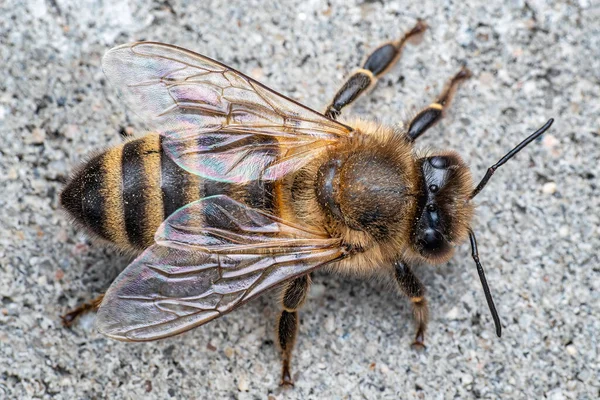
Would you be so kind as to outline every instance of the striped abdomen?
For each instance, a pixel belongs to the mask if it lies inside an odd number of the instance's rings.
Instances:
[[[243,186],[217,182],[201,178],[187,172],[174,163],[168,155],[163,152],[160,135],[150,134],[110,149],[90,160],[70,181],[61,194],[61,204],[77,221],[102,238],[114,243],[122,248],[142,250],[153,244],[155,232],[165,218],[184,205],[204,197],[220,194],[225,194],[256,208],[274,213],[273,184],[256,182]]]

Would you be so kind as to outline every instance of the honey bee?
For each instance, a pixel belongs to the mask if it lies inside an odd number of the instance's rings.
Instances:
[[[61,194],[61,204],[78,224],[124,251],[142,252],[113,282],[106,294],[64,316],[68,324],[82,311],[98,308],[97,327],[104,336],[123,341],[150,341],[175,335],[206,323],[229,312],[279,284],[283,287],[276,333],[282,356],[281,384],[293,384],[290,363],[299,323],[298,312],[305,300],[311,284],[310,273],[318,268],[364,276],[377,272],[387,273],[412,303],[416,325],[415,346],[423,346],[429,313],[423,285],[413,273],[413,266],[423,263],[437,264],[449,261],[456,247],[468,239],[498,336],[502,329],[478,256],[476,240],[472,229],[473,199],[485,186],[495,170],[550,127],[552,119],[494,164],[476,187],[464,159],[451,150],[424,154],[414,149],[414,141],[441,118],[459,84],[471,74],[464,66],[447,84],[435,101],[405,124],[393,128],[360,119],[337,121],[343,108],[369,89],[397,60],[408,39],[422,33],[427,27],[421,20],[399,40],[379,46],[341,88],[323,114],[303,106],[235,70],[209,58],[175,46],[151,42],[139,42],[113,48],[103,58],[103,71],[131,108],[158,132],[124,143],[94,157],[76,173]]]

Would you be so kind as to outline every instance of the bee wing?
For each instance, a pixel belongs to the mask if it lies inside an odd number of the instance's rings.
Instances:
[[[101,333],[115,339],[129,341],[147,341],[171,336],[201,325],[234,309],[279,283],[309,272],[317,267],[341,258],[344,254],[339,240],[286,222],[272,215],[249,207],[226,196],[221,195],[204,198],[181,208],[166,220],[156,233],[156,244],[150,247],[128,266],[113,283],[105,295],[97,316],[97,327]]]
[[[313,158],[316,152],[348,135],[352,129],[277,93],[243,74],[209,58],[175,46],[150,42],[139,42],[116,47],[107,52],[102,61],[104,71],[110,82],[122,91],[122,95],[130,108],[143,118],[164,136],[163,147],[176,163],[188,171],[206,178],[232,182],[244,182],[261,178],[272,180],[300,167]]]

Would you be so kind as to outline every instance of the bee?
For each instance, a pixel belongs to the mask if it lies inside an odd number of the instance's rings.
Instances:
[[[429,316],[424,286],[412,271],[420,263],[437,264],[450,260],[455,247],[468,240],[498,336],[502,327],[478,255],[476,239],[472,229],[473,200],[500,166],[547,130],[552,123],[551,119],[492,166],[475,187],[468,166],[455,151],[443,151],[424,154],[414,149],[415,140],[441,119],[460,83],[471,75],[464,66],[447,84],[436,100],[407,123],[393,128],[360,119],[338,120],[343,109],[375,84],[376,80],[396,63],[407,40],[424,32],[427,26],[421,20],[399,40],[380,45],[338,91],[324,113],[314,111],[270,89],[247,76],[209,58],[175,46],[152,42],[138,42],[113,48],[103,57],[103,71],[131,108],[157,131],[97,154],[74,175],[61,194],[61,204],[75,221],[96,236],[126,251],[141,253],[116,279],[104,295],[64,316],[68,324],[83,311],[98,308],[96,326],[103,335],[122,341],[151,341],[182,333],[228,313],[277,285],[283,287],[276,335],[282,356],[281,384],[292,384],[291,360],[299,322],[298,311],[305,301],[311,284],[310,274],[317,269],[367,276],[374,273],[385,273],[412,302],[416,326],[414,346],[423,346]]]

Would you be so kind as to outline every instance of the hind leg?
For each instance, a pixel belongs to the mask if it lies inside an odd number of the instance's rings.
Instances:
[[[281,350],[282,362],[281,385],[293,385],[293,380],[291,376],[291,361],[293,349],[296,341],[299,323],[298,310],[305,301],[311,282],[310,277],[308,274],[295,279],[287,284],[283,291],[282,302],[283,309],[277,321],[277,342]]]
[[[84,314],[88,312],[95,312],[98,308],[103,300],[104,294],[100,294],[100,295],[88,302],[81,304],[74,309],[69,311],[65,314],[61,316],[62,322],[65,327],[71,327],[77,318]]]

